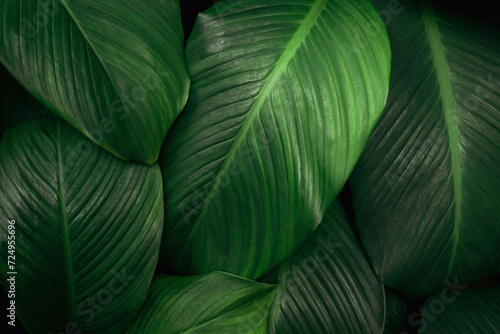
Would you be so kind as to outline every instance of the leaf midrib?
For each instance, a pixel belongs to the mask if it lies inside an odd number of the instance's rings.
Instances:
[[[61,4],[71,19],[75,24],[82,36],[92,52],[96,57],[104,70],[112,88],[114,97],[112,98],[115,102],[117,96],[119,101],[124,101],[112,78],[108,69],[102,58],[90,39],[85,32],[84,28],[81,25],[76,18],[76,16],[73,12],[69,7],[67,3],[68,0],[58,0]],[[112,147],[103,141],[99,143],[92,137],[88,131],[79,125],[76,125],[78,129],[84,133],[90,139],[99,146],[104,148],[118,157],[124,160],[128,160],[118,152]],[[115,125],[120,126],[121,122],[116,119],[114,120]],[[111,117],[116,118],[116,113],[111,113]]]
[[[58,119],[57,126],[56,148],[57,150],[57,186],[59,205],[59,210],[62,232],[63,250],[65,270],[66,292],[67,297],[68,321],[76,321],[76,307],[75,286],[74,271],[72,257],[71,246],[69,236],[69,224],[67,216],[67,210],[64,186],[63,163],[61,146],[60,123]]]
[[[458,127],[457,122],[457,112],[451,84],[452,80],[445,54],[446,50],[441,40],[441,36],[434,12],[428,0],[424,0],[421,4],[422,16],[431,52],[432,62],[436,73],[445,120],[445,127],[447,132],[450,152],[450,158],[453,187],[454,209],[454,223],[452,235],[452,245],[450,261],[447,272],[449,276],[456,260],[459,242],[460,224],[460,220],[462,208],[462,196],[461,192],[462,186],[462,174]]]
[[[312,5],[310,10],[300,24],[298,28],[291,38],[277,62],[274,68],[265,81],[250,109],[226,156],[220,169],[213,181],[213,185],[207,195],[200,213],[193,226],[194,231],[199,223],[203,220],[209,200],[218,189],[221,179],[225,174],[238,149],[262,108],[262,107],[286,69],[288,64],[295,55],[297,51],[303,44],[310,31],[315,25],[321,13],[329,0],[318,0]]]

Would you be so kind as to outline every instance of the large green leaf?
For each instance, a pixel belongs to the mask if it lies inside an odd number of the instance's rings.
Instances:
[[[15,276],[15,302],[17,315],[28,330],[35,333],[61,332],[116,333],[126,326],[128,317],[138,311],[144,300],[155,268],[159,250],[163,218],[163,197],[160,167],[121,160],[88,141],[84,136],[60,119],[53,117],[32,120],[6,132],[0,147],[0,270],[1,284],[7,292],[10,288],[7,278]],[[15,241],[15,258],[8,258],[8,244]],[[15,239],[11,235],[9,225],[15,226]]]
[[[393,51],[391,86],[386,109],[371,137],[351,179],[356,222],[364,246],[378,275],[384,283],[414,297],[428,295],[442,289],[448,281],[467,285],[485,276],[495,273],[500,266],[500,164],[500,93],[498,83],[500,79],[500,47],[498,33],[473,20],[465,21],[423,1],[410,4],[403,2],[396,8],[387,1],[374,1],[380,12],[392,7],[393,13],[387,27]]]
[[[350,226],[349,220],[338,202],[334,202],[327,212],[322,222],[295,256],[280,266],[279,271],[280,288],[270,314],[270,333],[290,334],[288,333],[314,334],[343,333],[366,334],[382,333],[385,315],[384,294],[383,286],[374,273],[358,238]]]
[[[267,313],[277,289],[274,285],[252,281],[230,274],[219,272],[213,272],[208,274],[186,277],[159,275],[154,278],[146,301],[139,315],[128,329],[126,333],[166,333],[171,334],[192,333],[215,334],[265,334],[267,330]]]
[[[295,252],[321,220],[326,210],[344,184],[360,154],[385,102],[388,87],[390,50],[382,21],[368,1],[326,0],[282,0],[270,2],[262,0],[221,1],[199,16],[186,48],[187,63],[193,81],[189,103],[168,135],[159,160],[165,180],[166,208],[166,225],[160,258],[170,269],[183,274],[194,274],[222,270],[250,278],[257,278]]]
[[[326,213],[324,219],[308,240],[293,257],[276,269],[278,284],[259,283],[226,273],[216,272],[195,276],[181,277],[162,275],[156,277],[140,314],[129,329],[129,333],[167,333],[171,334],[190,333],[280,333],[323,334],[334,333],[373,334],[382,332],[384,321],[384,288],[370,267],[367,257],[342,208],[336,201]]]
[[[500,285],[492,288],[481,290],[453,291],[445,290],[429,298],[426,302],[422,311],[422,317],[420,321],[419,333],[440,334],[444,333],[463,334],[496,334],[500,333]]]
[[[18,1],[0,0],[0,35],[3,41],[0,51],[0,60],[25,88],[63,118],[101,146],[120,157],[150,163],[155,162],[167,131],[186,102],[189,82],[183,51],[183,37],[178,0],[133,0],[125,2],[116,0],[22,0]]]

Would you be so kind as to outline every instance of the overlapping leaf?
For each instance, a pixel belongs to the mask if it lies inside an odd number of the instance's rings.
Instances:
[[[187,44],[186,57],[193,82],[189,104],[167,138],[160,160],[165,181],[166,207],[167,216],[161,258],[171,269],[184,274],[195,274],[221,270],[255,279],[277,265],[296,251],[321,220],[327,208],[341,189],[363,149],[367,137],[377,120],[385,102],[388,86],[390,50],[382,21],[368,1],[322,0],[280,1],[245,0],[241,1],[222,1],[200,15]]]
[[[0,33],[2,40],[0,51],[0,60],[25,88],[49,107],[95,142],[119,157],[152,163],[156,161],[160,147],[169,128],[186,102],[189,80],[184,59],[182,33],[178,0],[134,0],[125,2],[116,0],[57,0],[47,1],[25,0],[16,1],[0,0]]]
[[[267,314],[277,289],[274,285],[256,282],[222,272],[213,272],[208,274],[185,277],[161,275],[155,277],[142,310],[138,317],[128,329],[126,333],[167,333],[171,334],[192,333],[215,334],[263,334],[267,333]]]
[[[387,106],[351,179],[356,222],[364,246],[378,275],[384,283],[401,291],[410,296],[426,296],[443,288],[447,279],[466,285],[495,272],[500,265],[500,168],[500,94],[498,84],[500,80],[499,35],[475,21],[466,21],[442,11],[425,1],[411,3],[403,2],[388,21],[388,31],[393,51],[391,85]],[[390,1],[373,1],[380,12],[392,6]]]
[[[384,322],[384,289],[370,267],[368,260],[340,205],[336,202],[327,212],[323,221],[310,238],[291,259],[275,270],[278,274],[278,284],[259,283],[226,273],[216,272],[200,275],[184,277],[161,275],[155,278],[147,299],[138,317],[129,329],[128,333],[141,333],[145,332],[177,334],[184,333],[232,333],[281,333],[285,334],[330,333],[381,333]],[[265,281],[272,281],[271,275]]]
[[[17,272],[15,287],[16,314],[28,330],[35,333],[66,332],[117,333],[126,325],[128,317],[141,308],[157,262],[163,218],[163,199],[161,175],[158,167],[123,161],[89,142],[83,135],[56,117],[32,120],[6,132],[0,148],[0,254],[1,283],[8,292],[10,272]],[[14,240],[15,254],[6,253]],[[14,221],[14,239],[8,221]]]
[[[327,333],[381,333],[384,325],[385,308],[384,288],[372,270],[367,257],[357,237],[351,228],[348,218],[337,201],[328,210],[323,221],[296,255],[280,267],[280,289],[271,311],[270,320],[270,333],[286,334],[291,333]]]

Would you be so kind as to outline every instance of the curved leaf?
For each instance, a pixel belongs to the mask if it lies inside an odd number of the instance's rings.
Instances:
[[[160,333],[179,334],[183,333],[226,334],[267,334],[267,327],[266,316],[276,289],[273,285],[251,281],[237,276],[221,272],[213,272],[208,274],[186,277],[159,275],[154,278],[146,301],[139,315],[125,333]]]
[[[87,137],[121,158],[151,163],[156,161],[160,147],[169,128],[186,102],[189,82],[183,54],[183,37],[178,0],[147,1],[143,0],[122,1],[114,0],[69,0],[47,1],[25,0],[16,1],[0,0],[0,6],[3,10],[0,16],[0,34],[3,38],[3,45],[0,49],[0,60],[25,88],[59,115],[84,133]]]
[[[496,334],[500,333],[500,285],[496,287],[482,290],[471,290],[463,291],[457,294],[445,291],[429,298],[426,302],[422,311],[422,316],[419,333],[436,333],[440,334],[444,333],[465,334],[483,334],[487,333]]]
[[[368,260],[341,206],[336,202],[327,212],[324,219],[308,240],[293,257],[278,268],[279,285],[252,281],[230,274],[220,272],[184,277],[160,275],[154,279],[146,301],[138,317],[128,329],[128,333],[167,333],[171,334],[192,333],[253,333],[257,334],[274,333],[326,334],[331,333],[381,333],[384,322],[384,289],[370,267]]]
[[[126,318],[137,312],[145,298],[157,261],[163,217],[163,197],[159,167],[123,161],[92,144],[83,135],[56,117],[33,120],[7,131],[0,147],[0,264],[2,285],[7,292],[9,272],[15,272],[16,312],[24,326],[31,332],[41,333],[77,331],[97,333],[117,333],[127,324]],[[7,246],[15,241],[15,254],[9,254]],[[9,224],[14,226],[15,239],[11,235]]]
[[[474,21],[465,21],[423,1],[419,3],[408,4],[403,2],[391,19],[388,30],[393,50],[393,65],[390,91],[386,108],[351,178],[356,224],[375,271],[384,283],[412,297],[426,296],[442,289],[448,279],[466,285],[494,273],[500,265],[500,168],[500,93],[498,83],[500,79],[500,51],[498,33]],[[388,1],[374,1],[380,11],[389,6]]]
[[[187,44],[186,53],[188,66],[193,82],[188,105],[168,135],[160,159],[165,182],[166,206],[166,222],[161,257],[171,270],[184,274],[194,274],[222,270],[249,278],[259,277],[294,253],[319,223],[328,207],[344,184],[360,154],[385,102],[388,85],[390,51],[386,35],[380,18],[367,1],[323,0],[281,1],[244,0],[239,2],[222,1],[200,15]]]
[[[373,272],[359,240],[352,229],[345,213],[338,202],[334,202],[327,212],[324,219],[298,253],[280,267],[280,288],[270,316],[270,333],[299,333],[303,334],[330,333],[365,333],[369,334],[382,333],[385,315],[383,286]]]

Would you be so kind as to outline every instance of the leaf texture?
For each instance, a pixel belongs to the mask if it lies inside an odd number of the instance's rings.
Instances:
[[[46,117],[29,121],[20,126],[7,131],[0,147],[0,225],[1,279],[4,289],[8,291],[9,272],[16,271],[16,312],[23,325],[32,333],[66,332],[117,333],[127,325],[127,319],[138,311],[144,301],[158,258],[163,217],[163,194],[159,167],[123,161],[89,142],[83,135],[56,117]],[[8,245],[11,240],[8,225],[11,220],[15,221],[15,259],[8,258]],[[15,262],[14,268],[10,268],[9,259]]]
[[[390,52],[386,34],[380,18],[368,1],[321,0],[281,1],[246,0],[237,2],[221,1],[199,16],[186,47],[187,65],[192,78],[192,86],[189,103],[168,135],[160,157],[160,164],[165,179],[166,223],[160,258],[172,271],[183,274],[195,274],[221,270],[254,279],[259,277],[294,253],[320,222],[325,212],[346,181],[363,148],[368,135],[375,124],[384,105],[388,87]]]
[[[375,271],[384,283],[412,297],[422,297],[441,290],[448,279],[466,285],[496,272],[500,264],[500,250],[497,246],[500,241],[500,172],[500,93],[498,84],[500,79],[499,41],[497,33],[476,21],[465,21],[458,16],[453,16],[427,1],[409,4],[404,2],[394,11],[387,27],[393,51],[390,91],[386,108],[364,151],[351,179],[356,225]],[[390,7],[389,1],[373,1],[380,13]]]
[[[126,333],[162,333],[177,334],[192,333],[215,334],[263,334],[267,333],[266,315],[277,289],[273,285],[247,280],[233,275],[221,272],[213,272],[208,274],[185,277],[162,275],[157,275],[154,279],[148,294],[147,300],[137,318],[127,330]]]
[[[384,322],[384,288],[375,275],[345,213],[339,203],[335,202],[326,213],[324,219],[308,240],[293,257],[276,269],[278,284],[257,282],[227,273],[217,272],[186,277],[159,275],[154,279],[146,301],[138,317],[128,329],[126,333],[167,333],[171,334],[192,333],[216,334],[221,333],[287,334],[294,333],[308,334],[349,333],[382,333]],[[271,275],[265,280],[272,281]]]
[[[28,91],[89,138],[114,154],[126,160],[132,159],[148,163],[156,161],[162,143],[169,128],[187,100],[189,81],[183,53],[183,34],[180,18],[179,4],[177,0],[144,1],[134,0],[125,2],[114,0],[48,0],[44,1],[28,0],[15,1],[1,0],[0,33],[3,41],[0,50],[0,60]]]
[[[384,288],[372,270],[367,257],[340,204],[336,201],[328,210],[323,221],[295,256],[280,267],[280,287],[269,318],[271,333],[302,333],[325,333],[382,333],[385,315]]]

